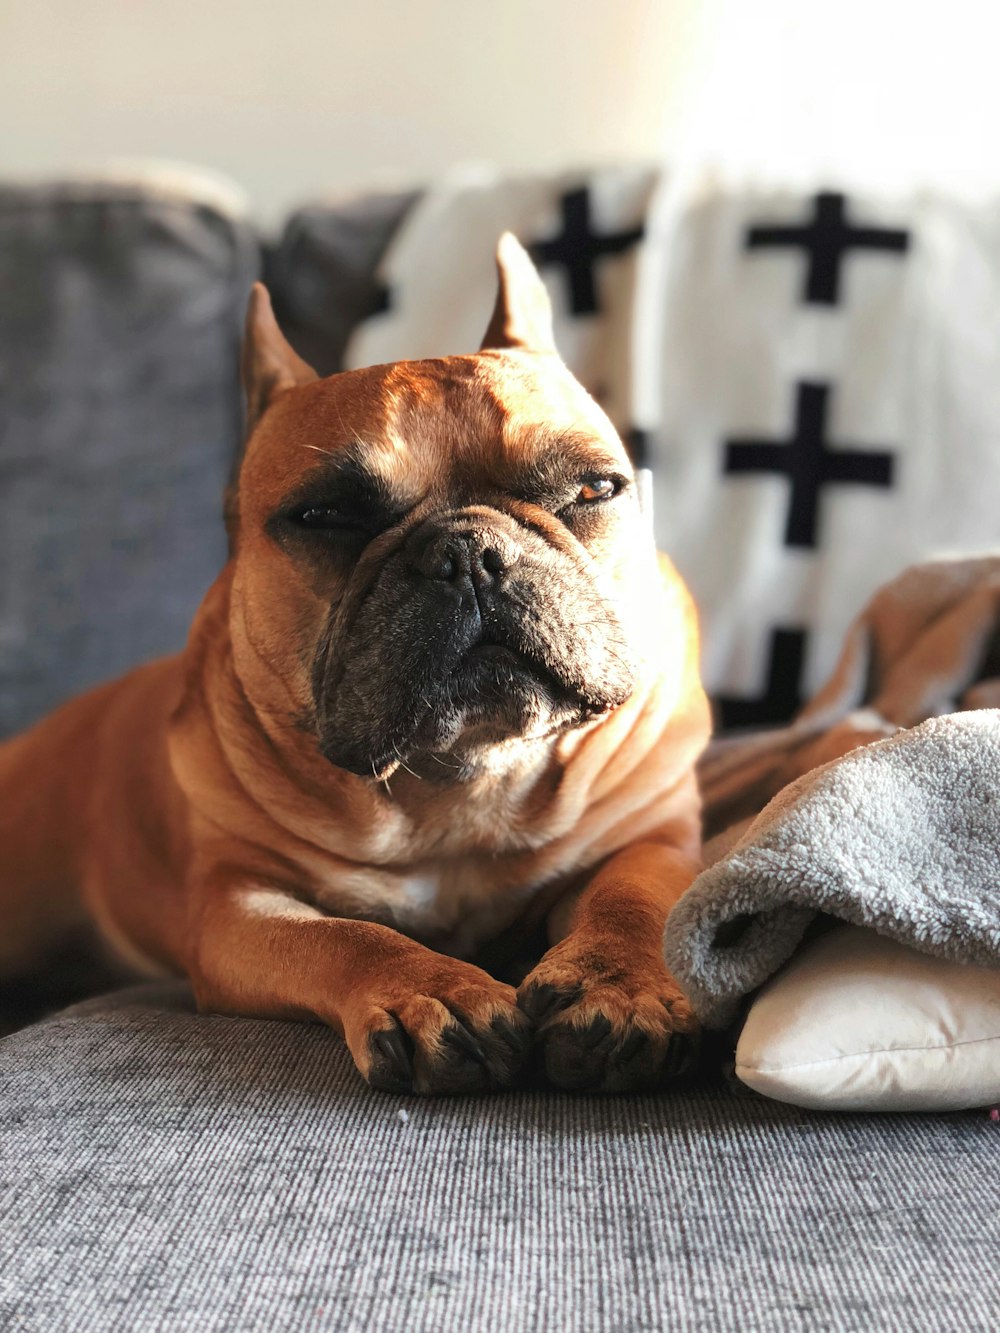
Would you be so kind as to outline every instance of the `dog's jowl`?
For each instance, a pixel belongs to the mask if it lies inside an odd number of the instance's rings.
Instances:
[[[510,1087],[532,1066],[560,1087],[613,1090],[670,1084],[694,1039],[690,1008],[660,959],[664,917],[697,871],[699,812],[693,767],[708,733],[692,606],[674,570],[655,553],[626,453],[608,420],[557,357],[545,290],[522,248],[506,236],[498,249],[499,297],[481,350],[471,355],[385,365],[319,379],[281,337],[263,287],[251,295],[244,356],[249,428],[242,468],[227,505],[233,554],[199,610],[186,650],[75,700],[0,750],[2,845],[0,972],[30,971],[61,938],[92,922],[107,947],[134,962],[188,974],[204,1010],[323,1021],[343,1035],[361,1072],[375,1086],[429,1094]],[[497,978],[501,940],[521,952],[539,935],[546,944],[525,974]]]

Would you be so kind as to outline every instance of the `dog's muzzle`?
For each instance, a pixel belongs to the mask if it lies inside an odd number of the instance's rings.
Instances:
[[[469,634],[478,618],[482,633],[487,634],[496,615],[506,577],[521,557],[523,551],[516,539],[494,527],[469,523],[457,527],[420,529],[407,542],[407,553],[411,568],[434,589],[434,594],[450,601],[459,615],[471,623],[462,627]]]
[[[574,725],[625,700],[634,683],[611,606],[594,611],[594,593],[578,568],[554,558],[542,540],[482,510],[436,516],[415,527],[386,561],[347,624],[334,620],[315,663],[314,691],[322,751],[333,763],[362,775],[382,776],[417,749],[449,749],[466,733],[483,745],[551,727]]]

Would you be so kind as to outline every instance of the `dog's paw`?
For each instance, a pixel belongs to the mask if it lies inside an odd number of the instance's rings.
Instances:
[[[448,964],[408,985],[402,978],[383,988],[385,993],[371,997],[364,1011],[345,1024],[345,1036],[359,1070],[373,1087],[392,1092],[430,1095],[467,1094],[507,1089],[517,1082],[525,1066],[530,1048],[530,1024],[516,1006],[516,991],[470,965],[448,959]]]
[[[540,1068],[551,1085],[574,1091],[624,1092],[665,1086],[694,1067],[697,1050],[697,1025],[687,1000],[658,957],[613,964],[597,949],[580,949],[570,938],[550,951],[520,986],[517,1003],[534,1028]]]

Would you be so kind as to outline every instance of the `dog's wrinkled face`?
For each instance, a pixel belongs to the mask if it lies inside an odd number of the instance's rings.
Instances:
[[[542,737],[596,718],[626,701],[634,686],[641,618],[635,593],[649,577],[652,544],[640,515],[631,466],[608,420],[561,363],[547,338],[539,283],[525,256],[501,250],[501,292],[488,339],[502,344],[470,356],[388,365],[316,380],[289,349],[280,373],[267,368],[248,374],[251,410],[260,409],[240,478],[234,618],[241,642],[278,675],[333,765],[376,779],[434,757],[445,771],[477,764],[497,746],[516,738]],[[515,278],[530,286],[518,306]]]

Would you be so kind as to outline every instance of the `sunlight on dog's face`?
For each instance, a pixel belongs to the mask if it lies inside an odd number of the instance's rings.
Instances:
[[[286,681],[299,721],[315,733],[321,751],[334,765],[361,775],[382,779],[402,764],[443,775],[485,762],[498,745],[546,736],[600,717],[626,700],[634,687],[640,625],[635,593],[648,577],[653,544],[640,514],[632,468],[609,421],[553,353],[513,347],[469,356],[375,367],[289,388],[268,407],[252,436],[240,481],[236,584],[242,639]]]

